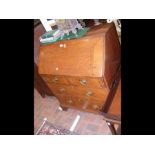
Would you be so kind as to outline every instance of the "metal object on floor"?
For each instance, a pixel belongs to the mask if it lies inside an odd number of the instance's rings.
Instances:
[[[47,118],[44,118],[44,120],[42,124],[38,130],[37,129],[36,135],[37,135],[44,125],[47,120]]]
[[[76,127],[80,119],[80,115],[77,115],[72,125],[69,130],[71,131],[75,131],[74,130]],[[62,109],[59,105],[58,110],[60,111],[64,111],[63,108]]]
[[[74,131],[75,127],[76,127],[78,122],[79,122],[80,118],[80,115],[77,115],[70,129],[70,131]]]

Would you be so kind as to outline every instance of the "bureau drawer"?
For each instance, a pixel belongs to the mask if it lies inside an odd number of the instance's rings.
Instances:
[[[63,84],[68,84],[68,83],[65,77],[64,76],[60,76],[48,75],[41,75],[44,80],[45,81],[49,83]]]
[[[59,100],[61,105],[68,107],[77,108],[84,109],[85,108],[86,100],[74,97],[67,95],[63,96],[65,95],[57,95],[59,94],[56,95]]]
[[[103,106],[96,104],[91,103],[91,104],[88,105],[86,109],[87,110],[91,112],[100,112],[101,111]]]
[[[52,90],[53,93],[58,94],[70,95],[76,97],[76,96],[80,97],[84,97],[88,99],[95,99],[99,101],[102,101],[106,99],[109,92],[109,90],[105,88],[100,89],[86,88],[87,87],[73,86],[60,84],[56,84],[48,83],[47,84]]]
[[[66,77],[69,83],[72,85],[85,87],[100,88],[106,87],[105,86],[103,80],[103,78],[95,78],[81,77]]]
[[[103,102],[96,101],[98,100],[83,98],[68,96],[61,95],[57,95],[57,97],[59,100],[61,105],[65,106],[66,107],[73,108],[77,108],[82,110],[91,111],[97,112],[101,111],[102,108],[104,104],[104,100]]]
[[[80,97],[80,96],[84,97],[88,99],[94,99],[100,101],[100,102],[106,99],[108,94],[108,90],[104,88],[100,89],[88,88],[79,87],[75,87],[74,92],[73,90],[74,94],[72,95],[76,95]]]
[[[68,94],[69,95],[74,94],[74,87],[72,86],[60,84],[48,83],[47,84],[54,94],[62,94],[67,95]]]

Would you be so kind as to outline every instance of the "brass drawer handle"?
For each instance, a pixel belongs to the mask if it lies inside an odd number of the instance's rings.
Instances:
[[[59,47],[62,48],[66,48],[67,47],[66,44],[60,44]]]
[[[78,99],[78,102],[81,102],[81,99]]]
[[[57,82],[58,80],[58,78],[56,76],[55,78],[51,80],[54,82]]]
[[[65,44],[62,46],[65,48],[68,46]]]
[[[60,92],[64,92],[65,90],[65,88],[60,88]]]
[[[83,79],[81,80],[80,81],[81,85],[86,85],[87,83],[88,82],[84,79]]]
[[[89,91],[85,94],[88,96],[92,96],[93,94],[93,92],[91,91]]]
[[[73,102],[71,99],[67,101],[69,104],[72,104]]]
[[[93,103],[92,108],[96,110],[99,109],[99,106],[95,104],[94,105]]]
[[[65,45],[61,44],[59,46],[60,48],[64,46]]]

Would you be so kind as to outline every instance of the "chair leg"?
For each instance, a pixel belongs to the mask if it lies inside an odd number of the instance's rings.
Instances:
[[[117,133],[114,126],[111,122],[107,121],[106,120],[108,127],[109,125],[110,132],[111,130],[112,135],[117,135]]]
[[[121,125],[119,125],[117,129],[117,135],[121,135]]]

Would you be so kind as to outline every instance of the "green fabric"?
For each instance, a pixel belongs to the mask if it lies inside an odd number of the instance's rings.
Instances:
[[[41,43],[41,45],[45,45],[53,43],[61,40],[65,40],[76,38],[79,38],[83,36],[87,33],[88,30],[89,32],[89,28],[82,28],[84,29],[77,30],[77,36],[71,32],[70,31],[69,35],[65,34],[63,38],[63,39],[60,38],[60,36],[58,37],[54,40],[50,40],[45,43]],[[44,38],[42,39],[52,37],[53,33],[57,30],[51,30],[53,31],[49,31],[42,35],[41,38]]]
[[[50,31],[49,31],[42,35],[41,38],[43,38],[43,39],[52,37],[53,35],[57,30],[52,30]]]

